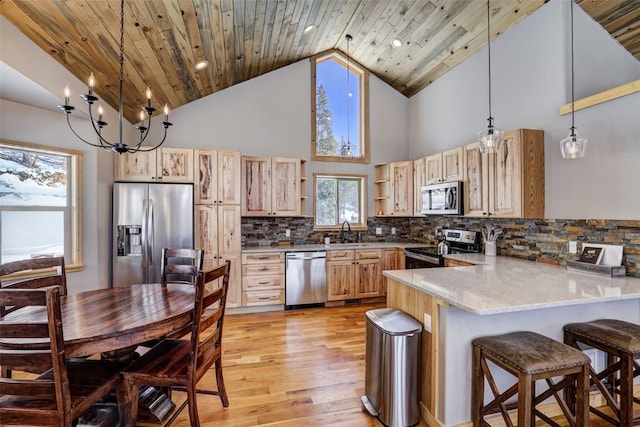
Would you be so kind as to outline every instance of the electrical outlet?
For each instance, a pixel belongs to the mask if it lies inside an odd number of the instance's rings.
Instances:
[[[568,249],[570,254],[571,253],[573,254],[577,253],[577,241],[569,241]]]
[[[397,228],[393,227],[391,229],[391,234],[394,235],[396,234],[396,229]]]
[[[376,235],[378,235],[382,234],[382,229],[381,227],[377,227],[376,230]]]
[[[291,233],[290,234],[290,229],[286,229],[285,231],[285,235],[286,237],[290,237]]]

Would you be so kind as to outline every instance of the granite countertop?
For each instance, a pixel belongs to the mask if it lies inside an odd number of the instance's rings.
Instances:
[[[458,254],[446,256],[452,259],[475,264],[471,266],[424,269],[383,271],[383,275],[396,281],[424,292],[463,310],[480,315],[495,314],[562,306],[566,306],[626,299],[640,299],[640,279],[631,277],[612,278],[584,272],[570,271],[564,267],[507,257],[486,257],[482,254]]]
[[[417,247],[427,246],[423,243],[395,242],[365,242],[363,243],[333,243],[328,245],[322,244],[283,245],[281,246],[250,246],[241,248],[242,253],[263,252],[286,252],[309,251],[335,250],[354,249],[385,249],[394,248]]]

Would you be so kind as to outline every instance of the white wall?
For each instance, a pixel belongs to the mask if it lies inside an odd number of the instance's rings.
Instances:
[[[11,140],[64,148],[83,152],[82,202],[83,208],[83,228],[82,243],[84,270],[77,272],[70,272],[68,276],[68,287],[70,292],[100,288],[109,286],[110,259],[110,224],[111,186],[113,174],[113,154],[93,148],[76,139],[67,126],[64,114],[51,105],[51,110],[0,99],[0,138]],[[0,17],[0,44],[1,60],[22,74],[37,82],[43,87],[37,89],[46,95],[48,91],[53,94],[58,93],[60,104],[64,85],[69,84],[78,102],[72,102],[82,111],[82,101],[78,96],[87,88],[52,58],[24,36],[11,24],[4,17]],[[81,114],[74,113],[71,118],[74,127],[81,135],[89,137],[94,134],[89,123]],[[105,128],[105,136],[112,138],[118,127]],[[115,111],[108,109],[107,114],[111,117],[118,117]]]
[[[309,160],[311,156],[311,94],[310,61],[303,60],[213,94],[175,109],[171,114],[171,121],[174,125],[165,144],[175,146],[229,149],[240,150],[243,155],[298,157]],[[370,77],[370,137],[371,163],[367,164],[308,161],[306,165],[307,186],[306,193],[310,198],[307,204],[307,214],[312,216],[313,172],[368,174],[369,195],[373,193],[373,164],[393,160],[404,160],[409,158],[408,145],[408,99],[374,76]],[[373,216],[373,200],[368,200],[369,214]]]
[[[553,0],[492,42],[492,113],[498,127],[504,130],[523,128],[543,129],[545,134],[546,190],[546,218],[640,219],[640,203],[636,194],[640,176],[640,93],[575,112],[577,131],[590,139],[586,159],[572,161],[562,160],[558,144],[568,133],[571,122],[571,115],[559,116],[559,107],[570,100],[566,95],[570,86],[565,79],[569,56],[567,32],[569,21],[569,1]],[[488,115],[487,49],[484,48],[456,68],[410,99],[410,156],[416,158],[474,141],[479,131],[485,128]],[[576,79],[576,96],[586,96],[640,78],[640,62],[635,59],[579,8],[574,7],[575,49]],[[582,40],[588,41],[588,47],[577,49]]]

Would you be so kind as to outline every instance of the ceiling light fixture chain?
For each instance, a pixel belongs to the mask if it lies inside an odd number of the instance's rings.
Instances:
[[[561,148],[561,154],[564,159],[577,159],[585,157],[588,139],[581,136],[576,133],[575,120],[575,100],[574,93],[575,85],[574,62],[574,0],[571,0],[570,9],[571,50],[571,113],[572,123],[569,135],[560,142]]]
[[[347,79],[346,81],[347,85],[347,89],[346,93],[347,97],[347,139],[346,143],[341,148],[341,154],[343,158],[347,159],[353,157],[353,150],[351,149],[350,138],[350,99],[351,95],[350,88],[350,43],[353,39],[351,35],[347,34],[345,38],[347,42]]]
[[[151,91],[148,86],[146,90],[147,105],[142,107],[140,118],[140,123],[136,128],[140,133],[140,140],[134,144],[127,144],[123,143],[124,79],[124,0],[120,1],[120,19],[119,94],[119,135],[117,143],[111,143],[102,136],[102,128],[108,124],[102,120],[103,110],[102,104],[98,106],[98,120],[94,119],[92,108],[93,104],[99,101],[98,97],[92,94],[95,81],[93,73],[89,76],[88,85],[88,93],[81,96],[88,106],[89,117],[93,128],[98,138],[98,143],[93,143],[83,138],[73,129],[69,117],[75,107],[69,104],[70,89],[68,85],[64,88],[65,104],[57,106],[65,113],[68,126],[74,135],[82,141],[89,145],[122,154],[127,152],[132,153],[139,151],[153,151],[162,145],[166,139],[168,127],[172,125],[168,120],[168,105],[164,105],[164,119],[161,123],[164,129],[164,135],[162,139],[157,145],[150,147],[141,147],[149,133],[152,115],[156,110],[151,103]],[[145,118],[148,122],[144,125]]]
[[[494,127],[494,119],[492,115],[492,107],[491,64],[491,48],[490,11],[490,0],[487,0],[487,29],[488,51],[488,81],[489,97],[488,95],[489,111],[488,124],[486,129],[478,133],[478,140],[479,148],[482,153],[494,153],[501,150],[503,142],[504,131]]]

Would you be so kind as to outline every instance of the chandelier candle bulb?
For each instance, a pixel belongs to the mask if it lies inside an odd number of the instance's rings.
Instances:
[[[148,103],[149,106],[151,106],[151,98],[152,94],[150,89],[148,86],[146,89],[146,96]]]
[[[98,109],[98,121],[102,121],[103,114],[104,110],[102,104],[99,104]]]
[[[70,88],[68,84],[67,84],[64,89],[65,106],[68,105],[69,105],[70,92]]]
[[[166,103],[164,107],[165,121],[169,121],[168,120],[169,109],[167,104]]]
[[[92,94],[93,88],[95,84],[95,78],[93,73],[91,73],[88,80],[88,88],[89,94]]]

